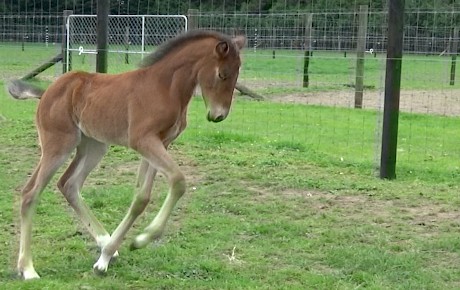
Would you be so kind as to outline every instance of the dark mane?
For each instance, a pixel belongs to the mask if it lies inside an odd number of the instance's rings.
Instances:
[[[214,31],[196,30],[191,30],[180,35],[160,45],[157,50],[151,53],[145,57],[142,61],[139,66],[142,68],[150,66],[157,62],[168,54],[176,48],[182,46],[186,43],[192,40],[200,39],[208,37],[213,37],[219,40],[224,41],[231,43],[231,39],[227,36],[220,33]]]

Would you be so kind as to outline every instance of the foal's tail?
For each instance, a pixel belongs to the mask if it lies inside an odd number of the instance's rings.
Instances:
[[[10,95],[16,99],[22,100],[27,99],[31,99],[36,98],[40,99],[43,94],[45,90],[33,85],[21,80],[13,80],[8,86],[8,91]]]

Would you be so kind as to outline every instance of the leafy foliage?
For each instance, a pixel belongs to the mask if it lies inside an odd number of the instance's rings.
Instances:
[[[357,0],[353,1],[343,0],[236,0],[232,1],[192,0],[188,1],[172,0],[165,1],[157,0],[139,0],[135,1],[123,0],[112,0],[110,3],[110,14],[174,14],[178,13],[185,14],[188,9],[198,9],[203,12],[215,11],[216,12],[231,13],[235,12],[242,13],[267,13],[307,11],[321,12],[328,11],[359,11],[359,5],[369,5],[371,11],[381,11],[387,9],[386,5],[387,1],[377,0]],[[75,14],[95,14],[97,10],[97,1],[93,0],[67,1],[60,0],[36,1],[21,0],[17,1],[8,1],[4,0],[0,5],[0,12],[5,14],[14,13],[22,14],[27,13],[60,13],[65,9],[73,10]],[[416,0],[406,0],[406,9],[411,10],[427,10],[450,11],[456,7],[455,1],[447,0],[436,0],[432,1]]]

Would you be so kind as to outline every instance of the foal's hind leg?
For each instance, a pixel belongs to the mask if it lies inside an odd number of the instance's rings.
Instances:
[[[150,166],[147,159],[142,158],[141,163],[138,170],[137,181],[136,185],[139,187],[143,186],[146,176],[148,170]]]
[[[89,174],[101,160],[107,151],[107,145],[85,136],[82,136],[81,142],[77,148],[76,155],[66,171],[60,179],[58,183],[58,187],[69,203],[95,240],[98,246],[102,249],[108,241],[110,237],[109,233],[104,228],[84,201],[80,193],[83,184]],[[118,257],[118,251],[113,255]]]
[[[23,190],[20,210],[21,214],[20,237],[20,247],[17,267],[19,275],[26,279],[40,278],[35,270],[33,265],[31,247],[32,220],[38,200],[40,194],[48,183],[56,171],[65,161],[75,147],[77,140],[76,136],[56,136],[60,138],[42,139],[42,155],[39,164]]]

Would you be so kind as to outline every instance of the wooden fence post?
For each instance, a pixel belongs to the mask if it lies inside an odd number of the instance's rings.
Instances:
[[[197,9],[189,9],[187,13],[187,21],[188,25],[187,26],[187,30],[189,30],[198,29],[199,25],[198,20],[199,10]]]
[[[97,44],[96,67],[96,72],[103,73],[107,73],[108,63],[108,24],[109,8],[110,8],[109,4],[109,0],[98,0],[97,3]]]
[[[455,83],[456,60],[457,57],[458,47],[459,27],[454,27],[453,34],[451,50],[450,52],[452,57],[451,65],[450,78],[450,84],[452,87]]]
[[[311,51],[312,47],[311,45],[312,41],[311,37],[312,33],[312,28],[313,14],[309,13],[305,15],[305,37],[304,50],[305,48],[304,57],[303,79],[303,87],[308,87],[309,85],[309,73],[308,71],[310,58],[312,54]]]
[[[357,51],[356,70],[355,93],[355,108],[362,108],[363,102],[364,78],[364,62],[366,46],[367,31],[368,13],[368,5],[360,5],[359,20],[358,34],[357,41]]]
[[[70,52],[68,55],[68,38],[67,40],[68,33],[68,29],[67,24],[69,16],[73,14],[73,10],[64,10],[63,15],[62,35],[61,44],[62,66],[62,73],[66,73],[66,72],[71,70],[71,56]]]
[[[272,58],[275,59],[276,57],[276,50],[275,52],[276,46],[276,40],[277,34],[276,29],[273,22],[272,23],[272,34],[271,45],[273,50],[272,53]]]
[[[129,36],[130,32],[130,27],[127,25],[125,29],[125,64],[129,64],[129,56],[130,38]]]
[[[399,114],[400,92],[402,57],[404,28],[404,16],[405,0],[389,0],[388,31],[387,57],[386,62],[385,90],[384,105],[382,139],[380,171],[380,178],[393,179],[396,177],[396,165],[397,145]]]

